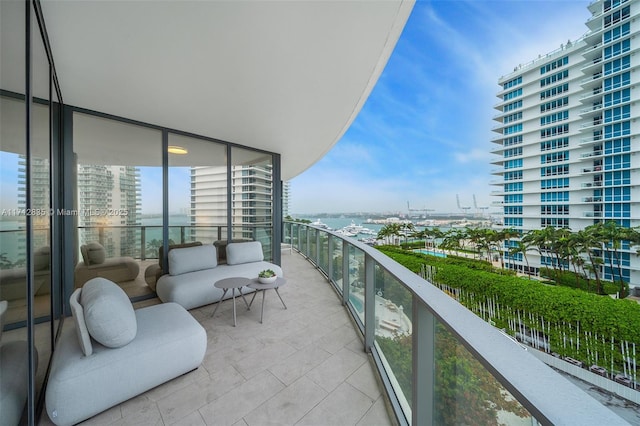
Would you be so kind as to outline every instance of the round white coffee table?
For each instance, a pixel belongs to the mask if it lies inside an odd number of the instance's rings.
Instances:
[[[256,278],[252,279],[250,283],[246,286],[256,290],[249,304],[251,306],[255,298],[258,291],[262,291],[262,305],[260,323],[264,322],[263,321],[264,307],[265,291],[269,289],[274,289],[285,309],[287,309],[286,305],[283,300],[279,293],[278,288],[283,285],[287,282],[285,278],[279,277],[272,283],[263,284]]]
[[[250,304],[246,300],[241,290],[242,287],[247,286],[253,282],[253,280],[248,278],[242,277],[232,277],[219,280],[215,282],[214,287],[218,288],[223,289],[223,294],[212,314],[211,317],[213,317],[224,300],[224,297],[230,288],[232,292],[233,306],[233,310],[234,328],[236,325],[236,313],[235,292],[237,288],[240,295],[244,301],[246,306],[247,306],[247,310],[250,310]]]

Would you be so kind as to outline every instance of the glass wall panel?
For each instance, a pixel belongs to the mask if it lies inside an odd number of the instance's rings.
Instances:
[[[262,243],[265,260],[272,260],[273,256],[272,249],[273,227],[273,202],[274,184],[272,176],[273,168],[273,155],[235,147],[231,148],[231,221],[232,227],[231,240],[256,240]]]
[[[382,268],[376,265],[375,270],[375,286],[376,292],[374,308],[375,326],[375,339],[382,356],[388,376],[403,409],[410,419],[410,407],[412,395],[412,325],[411,321],[412,295],[399,281]]]
[[[335,285],[339,292],[342,293],[342,285],[343,269],[342,265],[343,253],[342,240],[339,238],[331,235],[330,240],[330,258],[333,266],[332,271],[332,275],[330,278]]]
[[[310,228],[308,232],[309,236],[309,256],[317,265],[318,263],[318,255],[317,238],[318,232],[316,229]]]
[[[328,232],[318,231],[319,235],[318,260],[318,265],[327,275],[329,271],[329,241]]]
[[[435,381],[434,424],[450,425],[469,424],[497,425],[502,424],[510,425],[515,424],[538,424],[529,413],[481,364],[440,322],[436,321],[435,356]]]
[[[169,134],[169,244],[179,244],[197,241],[207,244],[217,244],[220,260],[224,257],[224,244],[227,240],[227,162],[226,145],[199,139]]]
[[[153,294],[145,278],[146,267],[159,264],[156,259],[143,260],[147,253],[154,253],[149,244],[154,238],[147,235],[146,226],[162,225],[163,194],[162,189],[162,135],[161,131],[111,119],[74,112],[73,117],[73,143],[77,164],[77,210],[71,213],[76,214],[78,231],[77,264],[75,272],[75,286],[80,287],[91,278],[98,276],[114,281],[124,289],[131,298]],[[155,282],[155,273],[148,277]],[[145,225],[145,237],[141,234]]]
[[[34,342],[37,354],[36,385],[36,399],[44,381],[52,349],[51,278],[51,223],[53,216],[51,209],[51,151],[49,90],[50,82],[49,64],[34,14],[32,20],[33,72],[32,77],[34,100],[32,106],[32,120],[30,172],[27,178],[30,183],[30,216],[32,223],[31,249],[34,275],[33,286],[33,316],[39,320],[34,330]]]
[[[26,321],[27,317],[27,277],[26,262],[27,256],[26,215],[24,209],[26,202],[26,182],[24,158],[26,154],[25,85],[24,15],[25,11],[24,1],[0,1],[0,88],[4,92],[0,99],[0,376],[4,381],[11,377],[16,385],[8,387],[0,386],[0,400],[14,402],[3,406],[1,415],[1,423],[18,424],[27,399],[28,387],[28,349]]]
[[[349,288],[349,303],[356,311],[361,321],[364,323],[364,299],[365,277],[365,255],[363,251],[350,245],[349,248]]]

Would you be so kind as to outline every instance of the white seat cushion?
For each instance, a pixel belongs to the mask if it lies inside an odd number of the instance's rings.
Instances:
[[[212,245],[202,245],[193,247],[177,248],[170,250],[168,254],[169,272],[170,275],[180,275],[185,273],[214,268],[217,266],[217,254],[216,247]]]
[[[264,256],[261,243],[258,241],[250,241],[252,242],[230,243],[226,247],[227,263],[229,265],[233,265],[254,262],[260,262],[264,260]]]

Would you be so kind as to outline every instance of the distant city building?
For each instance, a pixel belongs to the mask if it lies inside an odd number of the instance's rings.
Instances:
[[[290,188],[290,183],[289,181],[285,181],[284,183],[283,181],[282,194],[282,217],[286,217],[290,215],[290,199],[291,195]]]
[[[499,112],[494,118],[499,124],[493,129],[498,135],[491,141],[498,146],[491,151],[500,157],[492,161],[498,168],[491,172],[499,178],[491,183],[498,187],[491,193],[501,198],[497,204],[503,207],[503,226],[525,231],[553,226],[578,231],[596,222],[614,220],[627,228],[640,225],[640,156],[636,155],[640,148],[637,138],[640,132],[639,75],[640,56],[636,54],[640,47],[640,22],[636,18],[640,13],[640,2],[636,0],[598,0],[587,6],[592,15],[586,24],[590,31],[579,40],[561,45],[558,49],[527,64],[517,66],[512,73],[500,78],[499,102],[495,107]],[[640,260],[629,247],[622,247],[623,278],[633,286],[640,285]],[[531,252],[527,259],[536,272],[542,266],[550,266],[552,260]],[[522,271],[526,264],[520,255],[506,261],[506,266]],[[611,269],[603,267],[604,278],[611,279]]]
[[[78,193],[78,208],[79,246],[91,242],[98,242],[105,247],[108,256],[126,256],[139,257],[140,241],[140,172],[138,168],[130,166],[79,165],[77,177]]]
[[[231,240],[257,240],[262,241],[266,259],[270,256],[271,237],[267,231],[272,225],[272,205],[273,201],[272,186],[272,166],[249,165],[247,166],[233,166],[231,172],[231,221],[232,225]],[[192,167],[191,182],[192,194],[191,209],[192,239],[196,241],[213,242],[227,237],[226,227],[227,223],[227,184],[226,167]]]

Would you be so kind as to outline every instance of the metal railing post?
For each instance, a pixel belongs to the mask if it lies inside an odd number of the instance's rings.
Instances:
[[[345,306],[348,301],[348,292],[350,279],[349,268],[349,246],[348,242],[344,239],[342,239],[342,271],[343,269],[342,278],[342,291],[343,303]]]
[[[145,250],[146,244],[146,228],[145,226],[141,226],[141,240],[140,238],[141,243],[140,250],[141,248],[141,253],[140,257],[142,261],[146,260],[146,248]]]
[[[333,251],[334,239],[332,235],[331,234],[327,234],[328,242],[328,261],[327,272],[329,279],[330,283],[333,279],[333,254],[332,256]]]
[[[412,397],[412,425],[433,425],[434,413],[435,382],[434,378],[435,358],[435,317],[427,308],[425,304],[420,302],[414,294],[413,298],[412,339],[412,364],[413,368]]]
[[[375,316],[375,262],[372,257],[365,253],[365,279],[364,285],[365,289],[364,296],[364,344],[366,352],[371,352],[375,338],[375,329],[376,325]],[[417,425],[418,423],[413,423]]]

